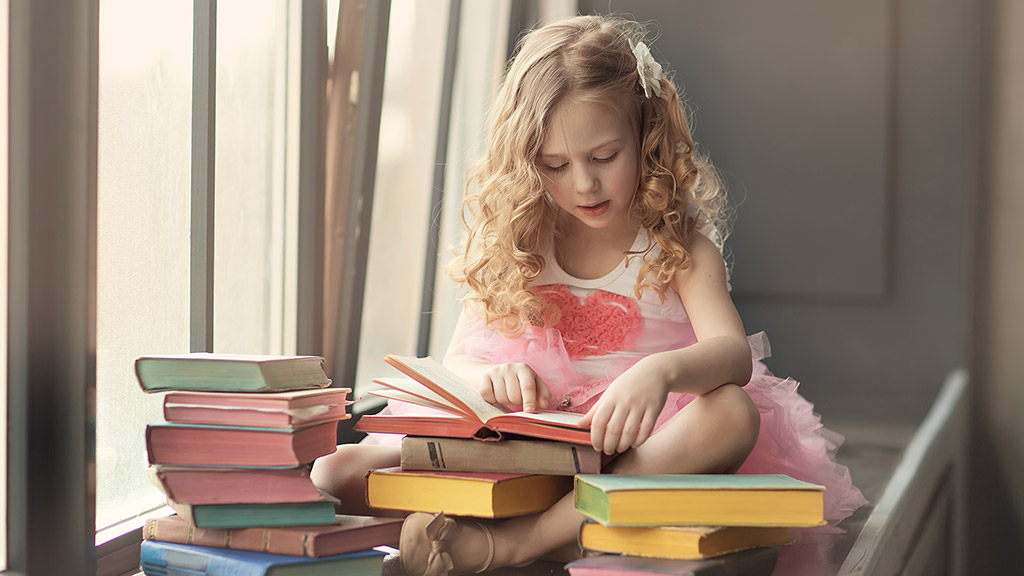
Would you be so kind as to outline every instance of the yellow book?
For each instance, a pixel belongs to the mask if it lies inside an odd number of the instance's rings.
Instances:
[[[779,546],[790,542],[790,532],[788,527],[724,526],[677,526],[647,527],[641,526],[611,527],[588,521],[582,525],[579,538],[581,547],[587,550],[653,558],[692,560],[708,558],[744,549],[766,546]]]
[[[418,471],[404,470],[397,467],[369,471],[366,481],[366,502],[372,508],[436,513],[443,510],[448,515],[490,518],[505,518],[544,511],[572,490],[572,477],[568,476],[504,473]]]
[[[575,480],[575,506],[580,512],[602,524],[610,526],[657,526],[680,525],[731,526],[817,526],[823,524],[823,486],[803,482],[784,475],[576,475]]]

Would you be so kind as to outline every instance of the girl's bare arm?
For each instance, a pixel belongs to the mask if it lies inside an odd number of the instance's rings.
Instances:
[[[707,393],[725,384],[744,385],[749,379],[752,367],[750,353],[742,323],[728,293],[724,263],[715,245],[702,235],[696,234],[691,250],[691,264],[687,270],[677,273],[671,284],[682,300],[697,338],[697,343],[686,348],[653,354],[642,359],[615,380],[580,423],[591,427],[591,440],[595,449],[610,453],[641,445],[650,435],[670,391],[699,395]]]

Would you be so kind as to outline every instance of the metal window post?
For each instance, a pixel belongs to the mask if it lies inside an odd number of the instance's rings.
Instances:
[[[343,248],[344,269],[340,292],[339,316],[332,377],[337,384],[348,387],[354,383],[357,367],[362,307],[364,298],[370,227],[377,157],[390,7],[390,0],[383,0],[365,3],[365,31],[357,98],[358,109],[349,203]]]
[[[302,1],[301,20],[300,102],[298,143],[299,151],[298,182],[298,253],[296,319],[296,351],[301,354],[322,355],[323,327],[324,243],[325,163],[327,47],[326,34],[326,3],[321,1]]]
[[[216,129],[216,50],[217,0],[193,0],[193,71],[192,104],[191,215],[190,244],[190,349],[194,352],[213,352],[214,215]]]
[[[460,24],[461,0],[451,0],[449,10],[449,22],[446,41],[445,61],[443,73],[441,98],[438,122],[434,169],[431,194],[429,230],[426,246],[426,252],[421,300],[421,310],[417,349],[417,356],[428,356],[429,350],[434,303],[434,296],[440,237],[440,226],[447,159],[449,130],[451,117],[455,71],[458,49],[458,40]]]

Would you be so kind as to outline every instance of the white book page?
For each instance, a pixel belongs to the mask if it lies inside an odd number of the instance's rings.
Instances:
[[[488,403],[481,397],[479,391],[465,382],[457,375],[430,357],[422,358],[389,355],[385,360],[402,372],[420,382],[433,384],[438,394],[448,400],[452,404],[461,406],[482,421],[508,412],[497,406]]]
[[[446,403],[444,404],[433,402],[403,391],[395,389],[381,389],[377,390],[369,391],[368,394],[388,399],[392,399],[411,403],[426,407],[440,410],[451,413],[452,407]]]
[[[558,411],[542,411],[534,413],[529,413],[528,412],[510,412],[504,416],[515,417],[518,419],[533,421],[565,427],[576,428],[580,428],[579,422],[584,416],[584,414]]]
[[[405,393],[408,400],[402,399],[413,403],[422,404],[426,402],[433,406],[441,406],[445,410],[462,414],[461,409],[429,387],[411,378],[405,377],[376,378],[372,381],[394,391]]]

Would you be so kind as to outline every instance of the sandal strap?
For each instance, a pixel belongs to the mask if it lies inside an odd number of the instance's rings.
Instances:
[[[474,573],[478,574],[486,571],[489,569],[494,557],[495,547],[494,539],[490,528],[486,525],[476,521],[477,526],[483,531],[487,538],[488,544],[488,554],[482,567],[475,571]]]

